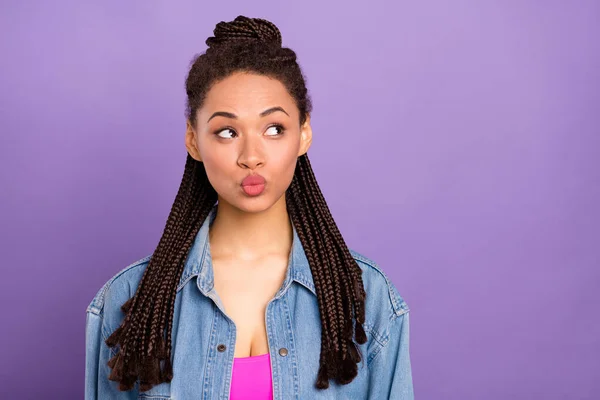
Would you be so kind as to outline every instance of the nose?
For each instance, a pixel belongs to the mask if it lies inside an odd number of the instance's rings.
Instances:
[[[238,160],[238,164],[243,167],[251,169],[255,169],[256,168],[264,163],[264,157],[263,150],[261,144],[261,139],[260,135],[247,135],[240,141],[242,142],[241,146],[240,153]]]

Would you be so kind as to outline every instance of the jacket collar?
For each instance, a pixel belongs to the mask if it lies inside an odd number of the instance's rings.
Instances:
[[[178,292],[193,276],[198,276],[197,283],[198,287],[203,294],[207,296],[214,286],[213,266],[212,266],[209,242],[209,228],[212,224],[216,216],[217,204],[215,204],[199,230],[191,247],[185,262],[184,269],[177,290]],[[276,293],[275,298],[281,297],[287,290],[293,280],[304,286],[316,296],[315,288],[310,267],[301,242],[298,236],[296,229],[292,222],[293,236],[293,240],[284,281],[278,292]]]

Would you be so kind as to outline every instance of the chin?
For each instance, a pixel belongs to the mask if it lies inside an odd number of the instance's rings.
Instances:
[[[224,197],[220,196],[219,202],[225,202],[233,208],[234,208],[247,213],[256,213],[264,211],[270,208],[275,203],[265,190],[261,195],[252,197],[245,195],[240,187],[240,191],[231,198],[230,196]]]

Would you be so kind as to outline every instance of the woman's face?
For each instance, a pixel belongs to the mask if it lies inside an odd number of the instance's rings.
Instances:
[[[262,75],[238,72],[213,85],[207,94],[204,104],[196,113],[196,125],[192,127],[188,120],[185,140],[188,151],[193,158],[203,162],[210,182],[218,194],[220,203],[224,201],[241,210],[249,212],[258,212],[269,208],[278,201],[285,201],[285,192],[291,183],[296,166],[297,158],[308,150],[312,139],[309,116],[303,126],[299,127],[299,111],[293,99],[280,81]],[[242,182],[249,174],[259,174],[266,180],[264,190],[258,195],[248,195],[242,188]]]

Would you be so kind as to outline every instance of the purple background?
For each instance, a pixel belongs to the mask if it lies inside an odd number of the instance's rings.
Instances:
[[[310,1],[245,1],[208,3],[199,1],[3,1],[0,10],[0,194],[2,345],[0,395],[17,399],[83,397],[85,309],[98,289],[116,272],[155,249],[180,182],[185,159],[184,79],[193,55],[205,50],[205,42],[217,22],[243,15],[270,19],[280,27],[285,45],[297,51],[315,106],[312,118],[315,139],[309,153],[323,192],[349,246],[375,260],[387,272],[411,307],[411,354],[417,399],[597,399],[600,395],[599,249],[600,183],[598,124],[600,76],[598,1],[370,1],[362,3]]]

